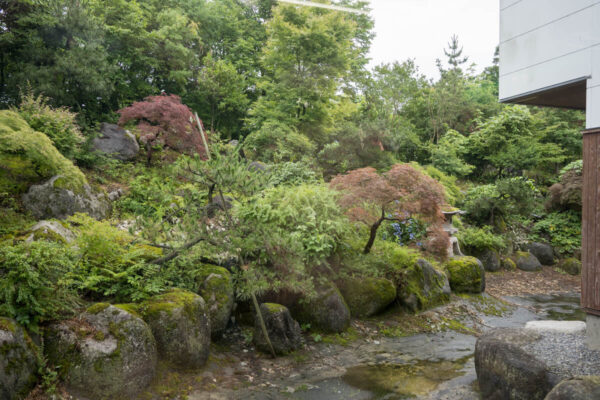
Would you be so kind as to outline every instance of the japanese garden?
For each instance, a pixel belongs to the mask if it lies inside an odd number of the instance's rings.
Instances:
[[[593,399],[600,395],[600,352],[583,345],[586,313],[580,306],[582,262],[583,140],[587,116],[584,110],[499,102],[501,50],[489,48],[489,65],[475,66],[459,36],[453,35],[438,50],[435,79],[422,73],[414,58],[371,66],[369,54],[375,32],[368,1],[345,0],[308,5],[271,0],[0,0],[0,400],[99,399]],[[549,335],[538,329],[547,320],[566,321],[570,331]]]

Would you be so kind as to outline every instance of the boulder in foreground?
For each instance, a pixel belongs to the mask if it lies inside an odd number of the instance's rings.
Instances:
[[[545,400],[595,400],[600,399],[600,376],[582,376],[580,377],[576,377],[564,380],[557,385],[545,398]]]
[[[35,384],[36,380],[37,362],[36,353],[37,349],[23,328],[11,319],[0,317],[0,399],[5,400],[17,400],[25,397],[29,391]]]
[[[163,294],[152,298],[136,307],[150,327],[156,340],[159,354],[165,359],[184,368],[199,368],[205,364],[209,354],[210,338],[210,322],[207,308],[203,298],[194,293],[179,289],[173,289]]]
[[[49,362],[58,367],[70,393],[76,396],[95,399],[114,398],[133,398],[150,384],[155,372],[157,360],[156,342],[148,325],[140,318],[120,308],[104,303],[96,303],[79,317],[51,325],[45,332],[45,348]]]

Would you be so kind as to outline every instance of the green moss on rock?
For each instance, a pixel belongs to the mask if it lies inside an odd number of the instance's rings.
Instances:
[[[579,275],[581,272],[582,264],[578,259],[574,258],[569,258],[562,260],[559,262],[557,267],[561,270],[571,275]]]
[[[148,299],[136,307],[150,327],[156,340],[159,353],[164,359],[186,369],[198,368],[204,365],[208,357],[211,333],[210,328],[210,320],[204,300],[197,294],[179,289],[173,289],[161,295]]]
[[[515,263],[512,259],[506,257],[501,259],[501,268],[509,271],[516,270],[517,267]]]
[[[103,311],[111,305],[108,303],[100,302],[102,303],[98,303],[94,304],[86,309],[86,313],[87,312],[90,314],[97,314]]]
[[[48,137],[42,133],[34,131],[16,112],[4,110],[0,112],[0,166],[0,192],[15,194],[24,193],[30,185],[39,183],[57,175],[62,176],[55,182],[62,187],[79,193],[88,182],[82,172],[69,160],[60,154]]]
[[[208,308],[211,321],[211,331],[213,337],[218,336],[225,330],[229,321],[233,307],[234,301],[234,291],[232,277],[228,270],[222,267],[208,264],[200,264],[195,272],[198,285],[198,292],[204,299]]]
[[[45,351],[49,362],[57,367],[69,391],[76,397],[106,399],[135,398],[138,393],[148,385],[154,375],[157,357],[155,340],[149,327],[139,318],[106,303],[99,303],[91,308],[95,313],[85,312],[78,318],[53,324],[45,328]]]
[[[449,282],[452,290],[459,293],[482,293],[485,289],[485,271],[480,261],[473,257],[457,257],[448,261],[446,265],[448,273]]]
[[[28,392],[35,384],[35,373],[37,370],[37,360],[36,353],[39,351],[23,328],[17,325],[15,321],[5,318],[0,317],[0,399],[15,400],[24,398]]]
[[[372,316],[380,312],[395,300],[396,296],[396,289],[394,284],[390,281],[384,278],[368,277],[362,277],[360,278],[352,278],[341,280],[338,285],[352,315],[359,318]]]
[[[423,259],[417,259],[414,263],[403,270],[398,281],[398,298],[403,307],[412,312],[417,312],[431,308],[446,302],[450,299],[450,287],[446,275],[431,263]]]

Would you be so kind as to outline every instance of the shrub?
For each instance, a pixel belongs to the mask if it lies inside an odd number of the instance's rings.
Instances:
[[[325,186],[304,184],[296,187],[278,187],[267,190],[250,201],[237,205],[233,213],[241,226],[245,227],[246,233],[236,239],[242,251],[243,258],[251,261],[253,267],[246,272],[247,280],[255,288],[242,287],[242,295],[250,291],[260,291],[257,286],[270,289],[286,288],[296,291],[312,291],[313,279],[328,271],[321,270],[327,257],[335,251],[348,226],[347,221],[341,212],[336,202],[336,194]]]
[[[93,219],[84,214],[77,214],[68,220],[77,230],[79,234],[75,244],[79,258],[74,274],[74,279],[78,288],[83,295],[94,300],[111,299],[118,302],[128,302],[141,300],[162,291],[166,285],[160,273],[160,266],[146,263],[162,255],[160,249],[136,242],[132,236],[125,232],[113,227],[106,221],[100,222]]]
[[[17,111],[35,131],[41,132],[48,136],[54,145],[61,154],[69,159],[73,159],[78,150],[78,146],[83,142],[83,137],[76,122],[76,114],[63,107],[59,108],[52,108],[47,103],[48,99],[40,95],[36,97],[30,93],[22,96],[22,101]]]
[[[270,183],[274,186],[284,185],[293,186],[297,186],[304,183],[313,184],[320,182],[322,178],[304,162],[284,162],[275,164],[269,167],[270,179]]]
[[[298,132],[293,128],[285,125],[279,122],[271,121],[266,121],[258,131],[253,132],[246,137],[243,146],[244,150],[250,158],[256,160],[268,163],[273,162],[298,161],[305,156],[311,154],[315,151],[315,146],[308,137]]]
[[[74,267],[74,259],[73,254],[61,245],[56,243],[43,241],[36,241],[29,243],[23,242],[12,245],[0,245],[0,314],[16,319],[19,323],[35,330],[39,323],[58,318],[71,311],[74,307],[76,297],[69,277]]]
[[[536,198],[539,194],[532,181],[522,177],[501,179],[495,184],[491,184],[474,187],[467,192],[463,206],[464,210],[467,212],[467,216],[471,221],[481,225],[486,224],[494,225],[498,222],[498,218],[504,218],[514,216],[528,216],[533,210],[537,203]]]
[[[582,160],[578,160],[569,164],[562,169],[560,173],[560,178],[559,182],[551,186],[549,190],[549,198],[546,204],[546,208],[550,210],[559,210],[571,209],[575,211],[580,211],[582,206],[583,168]]]
[[[548,214],[544,218],[533,225],[532,232],[530,236],[530,240],[535,241],[548,241],[556,252],[563,256],[571,255],[577,252],[581,249],[581,218],[580,214],[574,211],[568,211],[564,212],[556,212]]]
[[[196,153],[202,157],[206,157],[206,150],[203,145],[201,136],[194,116],[189,108],[181,102],[180,97],[175,95],[148,96],[141,102],[135,102],[130,106],[117,111],[120,115],[118,123],[122,126],[131,121],[138,121],[137,128],[141,134],[140,141],[146,145],[147,157],[147,162],[150,163],[154,146],[166,146],[181,153]]]
[[[505,248],[506,244],[502,236],[493,234],[489,229],[482,229],[474,227],[470,227],[459,231],[457,235],[461,248],[468,254],[477,254],[486,250],[494,250],[499,251]]]

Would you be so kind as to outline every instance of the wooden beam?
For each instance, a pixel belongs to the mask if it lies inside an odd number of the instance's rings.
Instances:
[[[278,0],[278,1],[286,3],[298,5],[302,6],[306,6],[322,8],[340,11],[358,14],[368,14],[368,12],[366,11],[352,8],[329,4],[319,3],[311,1],[295,0]]]
[[[600,315],[600,226],[600,159],[600,128],[584,129],[583,134],[583,189],[582,198],[583,202],[582,223],[582,243],[581,304],[583,309],[589,314]]]

